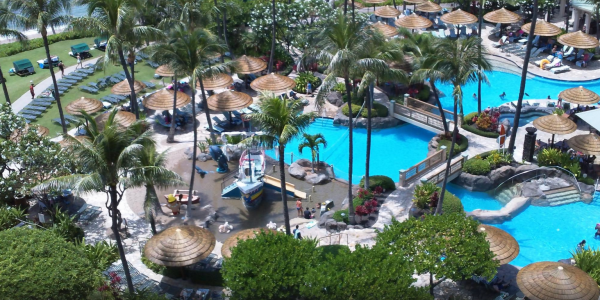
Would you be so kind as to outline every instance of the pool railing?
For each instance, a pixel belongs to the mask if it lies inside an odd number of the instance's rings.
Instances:
[[[435,166],[446,159],[446,147],[442,145],[441,149],[436,152],[422,161],[416,164],[408,169],[399,171],[399,184],[403,187],[407,186],[409,182],[416,178],[420,177],[428,172]]]

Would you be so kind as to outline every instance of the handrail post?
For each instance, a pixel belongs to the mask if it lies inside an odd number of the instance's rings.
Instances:
[[[443,145],[440,147],[442,152],[441,153],[442,156],[441,157],[442,162],[444,159],[445,161],[447,148],[445,145]]]
[[[408,102],[409,94],[404,94],[404,106],[408,107]]]
[[[458,120],[455,120],[456,124],[458,124],[458,127],[461,128],[462,126],[463,119],[463,115],[462,114],[458,114],[458,116],[457,114]]]
[[[406,176],[406,171],[403,169],[402,168],[399,172],[399,183],[401,187],[403,187],[405,186]]]
[[[395,112],[395,102],[394,100],[390,100],[390,102],[388,112],[388,116],[393,116]]]

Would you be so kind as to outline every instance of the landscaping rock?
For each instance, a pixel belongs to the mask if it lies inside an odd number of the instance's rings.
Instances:
[[[347,228],[346,229],[350,230],[351,229],[355,229],[355,225],[347,225]]]
[[[507,119],[505,119],[500,123],[504,126],[505,130],[506,133],[510,132],[511,126],[511,124],[509,120]],[[500,126],[498,126],[498,130],[500,130]]]
[[[308,168],[312,166],[311,161],[307,159],[299,159],[295,161],[295,163],[302,167]]]
[[[327,222],[325,224],[325,229],[328,231],[337,231],[337,226],[338,222],[334,220],[327,220]]]
[[[318,227],[323,228],[328,220],[332,220],[334,212],[335,211],[329,211],[320,215],[319,221],[318,223]]]
[[[513,167],[509,166],[504,166],[502,167],[501,167],[491,171],[489,177],[492,182],[496,186],[500,184],[515,174],[515,170]]]
[[[453,181],[457,184],[471,191],[487,191],[491,189],[494,185],[493,181],[487,176],[483,175],[474,175],[463,172]]]
[[[306,173],[304,169],[305,168],[301,166],[296,162],[295,162],[291,164],[288,169],[288,172],[292,177],[300,179],[304,179],[306,177]]]
[[[197,160],[204,162],[208,161],[206,160],[211,160],[212,158],[209,154],[205,153],[201,153],[197,155]]]
[[[188,160],[192,160],[193,156],[193,153],[191,148],[192,147],[188,148],[184,151],[184,156],[185,154]]]
[[[521,192],[522,196],[527,197],[536,198],[540,197],[544,195],[545,198],[545,196],[542,190],[540,189],[538,184],[531,182],[526,182],[528,183],[524,183],[521,189]]]
[[[347,224],[343,222],[338,222],[337,224],[337,228],[339,231],[346,230],[347,228]]]
[[[538,169],[539,167],[539,166],[531,164],[529,165],[522,165],[517,167],[515,171],[515,175],[516,174],[524,172],[531,170]]]
[[[388,128],[396,126],[402,123],[401,121],[393,117],[389,116],[387,117],[379,117],[371,118],[371,125],[372,129],[377,129]],[[349,118],[342,113],[342,109],[340,108],[337,113],[333,120],[333,124],[336,125],[348,126],[349,122]],[[355,122],[355,128],[367,128],[367,119],[360,117],[358,119],[356,118],[353,119],[353,122]]]
[[[359,225],[354,225],[354,229],[363,229],[363,226]]]
[[[338,107],[342,106],[344,103],[342,98],[342,94],[338,92],[330,92],[327,96],[326,98],[328,102]]]
[[[319,173],[315,174],[316,173],[311,173],[305,177],[305,180],[309,183],[315,185],[322,184],[330,181],[330,179],[329,175],[323,173]]]
[[[505,206],[499,210],[485,210],[477,209],[471,212],[468,212],[467,215],[473,217],[474,219],[487,224],[500,224],[510,220],[528,207],[531,202],[531,198],[525,197],[517,197],[519,198],[514,198],[509,202]]]

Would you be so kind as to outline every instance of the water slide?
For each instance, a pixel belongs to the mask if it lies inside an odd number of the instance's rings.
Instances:
[[[281,183],[279,179],[268,175],[264,175],[263,180],[265,187],[273,189],[279,191],[281,191]],[[295,185],[288,182],[286,182],[286,191],[288,195],[303,199],[306,199],[306,193],[295,189]]]

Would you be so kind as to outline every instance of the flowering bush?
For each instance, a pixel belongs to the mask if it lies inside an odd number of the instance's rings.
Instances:
[[[478,117],[474,117],[474,122],[476,125],[478,129],[486,131],[493,131],[497,130],[499,113],[497,112],[492,113],[488,112],[484,112]]]

